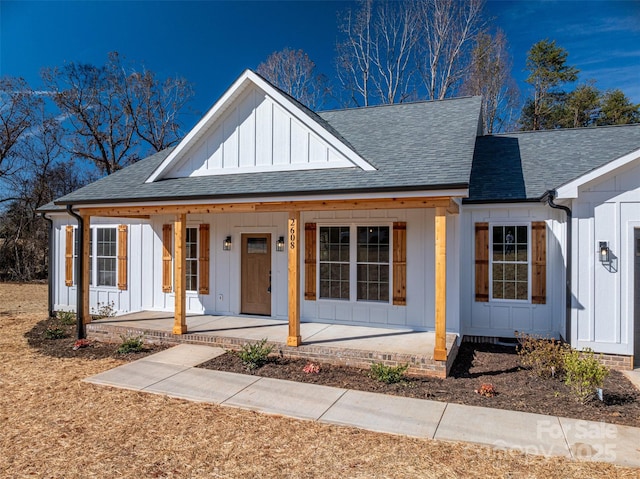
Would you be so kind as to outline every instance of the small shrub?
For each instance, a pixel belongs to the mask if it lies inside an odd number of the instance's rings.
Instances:
[[[516,332],[516,336],[519,343],[518,353],[522,365],[528,368],[537,376],[543,378],[550,378],[562,374],[564,369],[564,356],[570,350],[569,346],[561,341],[553,339],[534,336]]]
[[[317,364],[310,362],[303,368],[303,372],[307,373],[308,374],[318,374],[321,370],[321,368],[319,364]]]
[[[123,341],[117,350],[117,353],[122,354],[135,353],[143,351],[143,344],[142,336],[138,336],[132,337],[121,336],[122,341]]]
[[[262,366],[268,362],[268,356],[273,350],[273,346],[266,346],[267,339],[265,338],[255,343],[246,343],[242,346],[241,350],[237,353],[243,363],[248,370],[253,370]]]
[[[48,328],[44,333],[45,338],[50,340],[54,340],[61,339],[67,337],[67,334],[64,329],[60,328]]]
[[[64,325],[74,325],[76,322],[76,316],[74,312],[68,311],[57,311],[56,314],[57,319]]]
[[[113,301],[110,303],[98,303],[98,307],[97,310],[92,308],[92,312],[91,313],[92,319],[102,319],[108,317],[112,317],[116,316],[115,302]]]
[[[608,375],[609,371],[607,367],[600,363],[592,350],[587,348],[582,351],[572,350],[564,355],[565,382],[576,396],[579,402],[585,403],[594,398],[597,388],[602,388],[605,379]]]
[[[370,372],[371,377],[381,382],[388,384],[392,384],[397,383],[403,380],[406,372],[408,369],[409,365],[407,364],[395,366],[387,366],[381,363],[373,363]]]
[[[497,392],[493,384],[489,383],[482,383],[479,389],[475,390],[476,393],[484,397],[494,397],[497,393]]]

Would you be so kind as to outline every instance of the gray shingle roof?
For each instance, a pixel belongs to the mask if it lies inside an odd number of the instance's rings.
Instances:
[[[164,200],[231,198],[274,195],[380,191],[464,187],[468,185],[481,105],[479,96],[455,99],[323,112],[318,114],[343,141],[379,170],[364,171],[357,167],[332,169],[251,173],[170,179],[165,179],[150,183],[144,182],[170,153],[169,148],[57,200],[56,204],[78,204]]]
[[[477,137],[473,166],[471,174],[469,201],[479,201],[483,202],[513,200],[513,201],[538,199],[548,190],[556,188],[614,160],[640,148],[640,125],[617,126],[513,133],[501,135]]]

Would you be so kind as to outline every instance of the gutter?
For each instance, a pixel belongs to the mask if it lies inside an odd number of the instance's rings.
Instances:
[[[83,339],[86,337],[83,307],[83,296],[84,296],[82,275],[84,258],[84,219],[74,211],[72,205],[69,204],[65,206],[67,211],[71,216],[75,217],[78,223],[77,234],[78,246],[76,268],[75,274],[77,290],[76,293],[76,319],[77,339]]]
[[[565,337],[565,341],[571,343],[571,316],[572,294],[571,290],[572,280],[572,212],[570,208],[566,206],[556,204],[554,200],[557,194],[555,190],[549,190],[541,197],[541,201],[546,202],[551,208],[563,210],[566,214],[567,219],[566,242],[566,253],[567,257],[565,278],[566,277],[566,300]]]
[[[54,265],[53,256],[53,220],[47,217],[44,212],[39,215],[48,222],[48,266],[47,270],[48,288],[48,309],[49,317],[52,318],[56,316],[54,309],[53,279],[53,269]]]

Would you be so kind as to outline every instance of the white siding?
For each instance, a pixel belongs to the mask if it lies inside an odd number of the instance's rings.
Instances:
[[[462,326],[462,334],[496,337],[513,337],[515,330],[545,336],[555,336],[564,335],[565,299],[565,253],[564,249],[566,229],[564,212],[542,205],[521,204],[503,205],[465,205],[461,218],[463,232],[460,236],[460,274],[461,280],[460,299]],[[534,221],[545,221],[547,225],[547,263],[546,304],[533,304],[529,301],[519,301],[489,300],[489,302],[475,302],[475,223],[481,222],[496,223],[518,223],[529,224]]]
[[[305,122],[308,118],[290,112],[256,86],[248,89],[232,102],[224,113],[188,150],[183,153],[183,157],[166,176],[175,177],[285,170],[350,167],[356,166],[334,147],[314,133]]]
[[[301,223],[311,222],[340,225],[391,225],[395,221],[407,221],[407,306],[398,306],[388,303],[333,301],[326,300],[302,301],[301,317],[302,321],[366,325],[385,327],[408,327],[421,330],[434,330],[435,281],[434,210],[411,209],[407,210],[395,210],[312,212],[303,213]],[[275,245],[279,236],[286,236],[287,213],[245,213],[241,214],[188,215],[188,227],[204,223],[210,224],[210,295],[187,292],[187,312],[227,315],[240,314],[241,235],[245,233],[270,233],[272,245],[272,317],[286,320],[288,313],[288,264],[286,252],[277,252]],[[91,305],[95,308],[98,302],[114,301],[118,313],[143,310],[174,311],[175,293],[162,293],[162,225],[173,222],[174,216],[156,216],[150,220],[129,222],[129,287],[127,291],[119,291],[115,288],[91,289]],[[447,240],[448,256],[447,285],[447,330],[459,333],[459,277],[458,272],[459,216],[448,216]],[[75,287],[64,286],[64,226],[68,223],[65,217],[56,220],[55,290],[56,294],[56,309],[75,309]],[[301,285],[304,286],[304,233],[301,237]],[[227,235],[232,235],[232,251],[223,251],[222,244]],[[123,221],[100,220],[100,223],[118,225]]]
[[[574,303],[572,313],[572,345],[579,347],[589,347],[599,352],[634,355],[633,346],[634,311],[633,296],[634,287],[633,270],[633,240],[634,228],[640,228],[640,166],[631,165],[620,171],[613,172],[579,189],[578,198],[572,201],[574,234],[573,245],[576,253],[573,271],[574,280],[573,285]],[[597,254],[599,241],[607,241],[613,259],[610,265],[601,264]]]

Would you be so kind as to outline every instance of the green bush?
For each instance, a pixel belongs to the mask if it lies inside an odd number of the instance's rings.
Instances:
[[[45,338],[48,339],[52,340],[61,339],[67,337],[67,334],[64,329],[60,328],[48,328],[44,333]]]
[[[144,347],[143,348],[144,342],[143,344],[142,336],[130,337],[120,336],[123,341],[117,350],[117,353],[122,354],[135,353],[143,351]]]
[[[572,350],[564,355],[565,382],[576,396],[579,402],[585,403],[592,399],[596,392],[597,388],[602,388],[605,379],[609,373],[608,368],[602,364],[594,354],[592,350],[587,348],[582,351]]]
[[[68,311],[57,311],[56,314],[58,320],[64,325],[74,325],[76,322],[76,316],[74,312]]]
[[[370,372],[371,377],[381,382],[388,384],[398,383],[404,379],[405,374],[408,369],[409,365],[407,364],[395,366],[387,366],[381,363],[373,363]]]
[[[245,343],[237,354],[247,369],[252,370],[259,368],[268,362],[268,356],[273,350],[273,346],[266,346],[267,339],[265,338],[255,343]]]
[[[567,344],[555,339],[543,338],[516,332],[516,336],[519,343],[518,353],[522,366],[528,368],[537,376],[543,378],[548,378],[563,374],[564,368],[564,357],[570,348]]]

